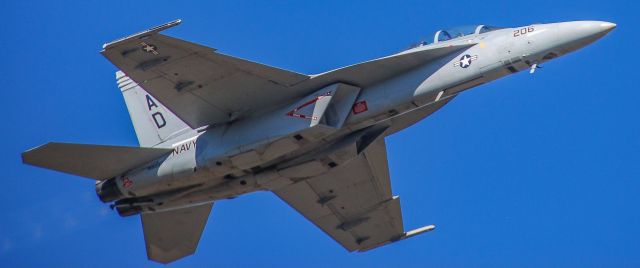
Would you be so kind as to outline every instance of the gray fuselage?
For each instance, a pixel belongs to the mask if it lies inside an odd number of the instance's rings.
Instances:
[[[515,28],[508,28],[473,34],[412,48],[399,54],[429,49],[435,46],[468,45],[462,49],[420,64],[403,73],[361,88],[353,106],[338,127],[333,127],[308,125],[311,119],[297,116],[296,111],[303,112],[305,103],[321,101],[323,92],[350,92],[352,85],[347,81],[339,81],[319,87],[313,94],[280,107],[272,107],[246,118],[240,118],[230,123],[182,133],[156,147],[174,148],[173,153],[113,179],[109,195],[105,196],[104,182],[98,184],[99,195],[104,202],[116,201],[114,205],[123,216],[149,211],[173,209],[235,197],[241,194],[261,190],[270,190],[326,172],[335,166],[344,164],[354,156],[343,149],[373,133],[389,135],[407,127],[438,109],[462,91],[522,70],[534,70],[540,64],[583,47],[598,39],[614,28],[614,24],[597,21],[570,22],[532,25]]]

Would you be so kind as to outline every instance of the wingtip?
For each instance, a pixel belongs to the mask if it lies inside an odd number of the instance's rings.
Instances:
[[[52,143],[53,142],[49,142],[33,147],[24,151],[19,155],[21,155],[21,159],[23,164],[27,164],[32,165],[29,161],[28,157],[30,153],[34,152],[39,149],[44,147]]]
[[[172,21],[156,26],[140,32],[121,38],[114,41],[105,43],[102,47],[103,51],[110,47],[112,47],[131,39],[140,37],[141,38],[147,35],[154,34],[172,27],[174,27],[182,23],[182,19],[177,19]]]
[[[415,229],[405,233],[405,234],[402,238],[402,239],[406,239],[421,234],[434,230],[436,226],[434,225],[428,225],[423,227]]]

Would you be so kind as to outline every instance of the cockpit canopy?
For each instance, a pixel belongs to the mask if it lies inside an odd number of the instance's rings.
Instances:
[[[456,27],[449,29],[444,30],[440,30],[436,32],[433,38],[433,43],[442,42],[466,36],[486,33],[492,31],[498,30],[503,28],[485,25],[468,25],[466,26],[462,26]],[[411,48],[429,44],[429,41],[423,41],[411,47]]]
[[[492,31],[500,29],[501,28],[491,26],[483,25],[479,25],[475,26],[472,25],[468,26],[463,26],[457,27],[450,29],[437,31],[435,35],[433,40],[434,43],[446,41],[457,38],[465,36],[477,34],[481,34]]]

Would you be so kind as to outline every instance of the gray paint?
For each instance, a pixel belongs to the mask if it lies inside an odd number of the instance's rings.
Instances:
[[[416,47],[399,53],[316,75],[308,76],[216,53],[214,49],[162,35],[159,31],[177,25],[176,21],[105,45],[102,53],[142,88],[119,72],[118,78],[142,146],[173,149],[170,153],[151,161],[141,156],[135,166],[92,158],[97,163],[111,165],[110,170],[124,170],[110,193],[120,194],[113,204],[122,215],[154,215],[163,211],[189,211],[191,207],[256,191],[267,190],[274,192],[347,249],[363,251],[432,230],[431,225],[408,232],[404,230],[398,198],[392,196],[383,137],[404,129],[435,112],[463,91],[519,71],[525,70],[588,45],[615,28],[615,24],[597,21],[582,21],[533,25],[492,31]],[[196,245],[178,248],[180,237],[174,237],[149,256],[154,260],[168,262],[192,253]],[[24,154],[30,164],[82,175],[67,164],[60,166],[47,150],[35,149]],[[149,110],[134,100],[147,92],[164,105],[160,105],[168,125],[160,128]],[[169,229],[163,228],[145,229],[148,248]],[[198,242],[207,208],[199,217],[200,221],[185,240]],[[77,155],[59,156],[71,162],[83,156]],[[138,154],[147,157],[148,148],[140,148]],[[126,89],[134,89],[139,96],[131,95]],[[291,116],[293,112],[311,117]],[[170,255],[155,254],[165,251]],[[101,183],[100,188],[111,184]]]

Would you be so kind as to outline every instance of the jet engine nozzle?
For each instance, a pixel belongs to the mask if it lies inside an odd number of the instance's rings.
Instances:
[[[96,192],[99,198],[102,202],[106,203],[114,201],[118,199],[124,198],[124,196],[118,187],[114,178],[106,180],[96,183]]]
[[[116,209],[118,213],[121,217],[126,217],[135,215],[140,214],[143,210],[143,208],[139,206],[117,206]]]

